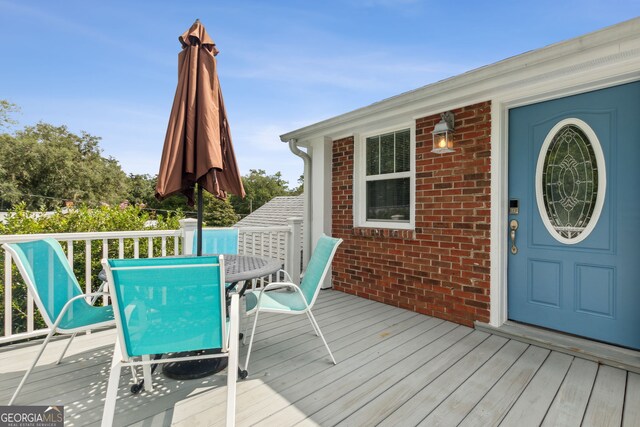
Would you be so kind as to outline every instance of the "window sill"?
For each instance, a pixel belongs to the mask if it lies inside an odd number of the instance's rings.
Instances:
[[[415,239],[415,229],[399,229],[391,227],[392,228],[366,227],[353,227],[353,235],[361,237],[374,237],[395,238],[407,240],[411,240]]]

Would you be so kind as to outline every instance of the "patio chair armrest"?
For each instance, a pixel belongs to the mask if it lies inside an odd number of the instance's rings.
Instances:
[[[90,297],[109,296],[109,294],[104,292],[95,292],[91,293],[78,295],[68,300],[63,307],[54,323],[53,328],[57,328],[60,322],[66,313],[69,308],[76,300],[83,299]],[[93,304],[93,298],[92,301]]]
[[[94,305],[97,300],[102,296],[106,297],[110,297],[110,293],[107,291],[101,291],[102,285],[98,291],[82,295],[82,296],[75,297],[74,299],[82,297],[87,298],[87,297],[91,297],[90,304]]]
[[[298,286],[291,282],[273,282],[259,289],[261,291],[274,290],[289,287],[298,288],[296,287]]]
[[[278,274],[282,273],[284,274],[287,281],[289,282],[293,282],[293,281],[290,275],[286,270],[282,269],[281,268],[278,272]]]
[[[108,297],[109,295],[109,285],[107,281],[105,280],[106,281],[102,281],[102,283],[94,294],[97,294],[93,296],[92,295],[91,304],[93,306],[98,299],[98,298],[104,295],[98,295],[101,294],[107,294]]]
[[[299,286],[293,283],[289,282],[273,282],[264,287],[260,289],[260,292],[257,300],[256,307],[259,310],[262,298],[262,297],[266,291],[284,288],[284,287],[291,288],[296,292],[294,293],[299,294],[307,310],[308,309],[308,305],[303,293]]]
[[[80,295],[76,295],[78,296],[72,298],[67,302],[65,306],[74,301],[83,298],[87,299],[85,298],[91,297],[93,300],[93,298],[97,298],[101,296],[109,296],[111,295],[107,292],[98,291],[94,292]]]

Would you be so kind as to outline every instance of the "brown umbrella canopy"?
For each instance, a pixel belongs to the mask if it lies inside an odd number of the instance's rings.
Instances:
[[[156,197],[161,200],[174,194],[181,193],[187,197],[189,205],[194,206],[194,184],[198,183],[206,190],[217,197],[224,198],[228,192],[243,197],[245,193],[236,161],[217,71],[216,55],[218,51],[202,24],[198,20],[179,39],[183,48],[179,55],[178,82],[165,139],[156,189]]]

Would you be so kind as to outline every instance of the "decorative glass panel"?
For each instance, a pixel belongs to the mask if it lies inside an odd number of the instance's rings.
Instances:
[[[410,178],[402,178],[398,179],[367,181],[367,200],[366,204],[367,210],[367,220],[389,221],[400,222],[409,222],[410,216]]]
[[[573,124],[567,124],[559,129],[549,144],[545,155],[542,173],[542,193],[544,206],[549,222],[558,235],[569,240],[577,238],[585,229],[592,219],[597,200],[599,187],[598,176],[598,165],[592,143],[580,127]]]

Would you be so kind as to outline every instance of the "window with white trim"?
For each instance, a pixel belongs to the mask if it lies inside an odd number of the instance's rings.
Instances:
[[[412,204],[414,181],[412,167],[413,150],[412,133],[411,127],[399,130],[362,137],[361,148],[358,160],[365,163],[360,168],[360,177],[358,202],[360,206],[357,224],[362,226],[410,228],[413,223],[413,211]]]

